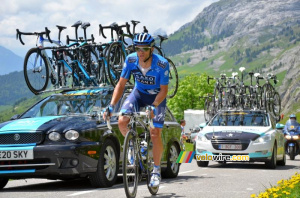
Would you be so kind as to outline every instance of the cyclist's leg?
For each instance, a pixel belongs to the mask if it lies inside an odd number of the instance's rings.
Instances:
[[[164,122],[166,106],[166,100],[165,100],[157,107],[156,112],[156,114],[153,120],[153,123],[155,128],[150,130],[152,143],[153,143],[153,153],[154,167],[150,183],[149,185],[152,187],[160,186],[159,185],[161,179],[160,174],[160,165],[161,159],[163,152],[163,145],[161,135],[162,130]]]
[[[122,112],[131,113],[129,112],[134,112],[139,109],[139,103],[138,98],[139,100],[139,94],[137,90],[136,89],[132,89],[134,90],[129,94],[127,98],[124,102],[122,107],[120,111]],[[128,131],[128,124],[130,120],[129,117],[125,116],[119,116],[118,122],[119,128],[119,129],[123,135],[125,137]]]

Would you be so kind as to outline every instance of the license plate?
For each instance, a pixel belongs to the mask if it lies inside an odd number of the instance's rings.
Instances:
[[[0,151],[0,160],[18,160],[29,159],[33,159],[33,150],[11,150],[9,151]]]
[[[219,144],[219,149],[230,150],[242,150],[242,145],[228,144],[221,144],[220,146]]]

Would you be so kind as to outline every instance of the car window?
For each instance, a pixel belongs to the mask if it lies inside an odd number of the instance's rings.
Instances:
[[[91,114],[96,109],[100,111],[104,110],[106,106],[110,103],[111,95],[54,95],[49,97],[43,101],[37,104],[30,109],[25,113],[23,114],[21,118],[31,117],[52,116],[62,115],[77,114]]]
[[[253,112],[247,111],[249,112],[221,112],[217,115],[216,115],[209,125],[213,126],[261,126],[268,126],[269,124],[268,117],[265,113],[261,112]]]

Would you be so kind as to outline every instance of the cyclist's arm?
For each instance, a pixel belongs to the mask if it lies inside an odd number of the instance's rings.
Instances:
[[[153,103],[153,104],[156,108],[166,97],[168,92],[168,85],[160,85],[160,91],[157,95]]]
[[[153,103],[153,104],[156,108],[166,97],[168,92],[169,76],[169,64],[170,63],[166,62],[166,65],[164,69],[160,71],[160,91],[157,95]]]
[[[126,82],[127,84],[128,79],[127,79],[120,77],[120,78],[114,90],[111,102],[111,105],[115,106],[122,96],[125,88]]]

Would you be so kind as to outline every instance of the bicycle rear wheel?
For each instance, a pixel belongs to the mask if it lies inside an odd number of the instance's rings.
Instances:
[[[280,96],[278,92],[275,92],[273,96],[272,107],[273,113],[275,118],[278,118],[280,116],[281,106],[281,101]]]
[[[122,43],[116,42],[110,45],[107,55],[107,62],[108,64],[107,71],[106,71],[109,78],[111,84],[115,87],[119,80],[123,67],[125,60],[125,55],[122,49],[121,44]]]
[[[136,196],[138,184],[139,176],[139,164],[138,145],[137,145],[134,131],[130,130],[127,134],[124,141],[123,160],[123,179],[125,191],[127,197],[132,198]]]
[[[30,90],[36,95],[40,92],[45,90],[47,87],[49,79],[49,74],[47,62],[45,57],[41,55],[40,50],[37,48],[31,48],[27,53],[24,60],[24,77],[27,85]]]
[[[166,58],[168,60],[169,64],[169,88],[167,96],[168,98],[172,98],[176,95],[178,88],[178,75],[177,70],[175,65],[170,59]]]

